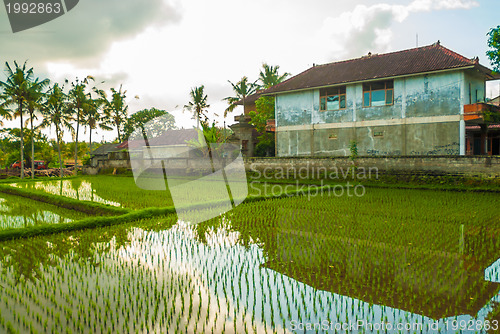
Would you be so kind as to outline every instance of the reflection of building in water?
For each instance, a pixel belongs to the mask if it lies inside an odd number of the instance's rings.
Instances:
[[[402,246],[398,235],[392,231],[377,231],[373,228],[367,233],[345,232],[346,226],[336,225],[326,214],[323,220],[316,212],[315,216],[320,222],[309,222],[300,226],[295,225],[295,216],[285,215],[277,227],[272,248],[268,250],[269,260],[263,266],[279,272],[320,290],[328,291],[362,300],[369,303],[388,306],[436,319],[467,314],[474,316],[500,291],[500,284],[485,280],[485,269],[500,256],[500,250],[490,245],[498,245],[499,233],[486,228],[466,229],[462,232],[462,227],[451,224],[443,226],[442,235],[458,235],[456,252],[449,252],[430,249],[431,240],[416,240],[412,245]],[[450,229],[459,229],[458,233]]]

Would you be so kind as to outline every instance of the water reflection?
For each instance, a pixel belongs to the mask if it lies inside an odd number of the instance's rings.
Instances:
[[[381,323],[422,324],[422,333],[436,333],[428,327],[436,322],[444,333],[445,321],[451,319],[462,320],[485,319],[500,299],[498,283],[485,281],[485,269],[498,258],[499,242],[488,226],[478,230],[468,226],[443,225],[432,233],[449,235],[455,244],[440,252],[426,240],[417,240],[411,245],[403,244],[395,231],[386,231],[381,235],[360,225],[351,230],[335,221],[325,214],[322,220],[312,221],[309,209],[283,210],[285,199],[265,206],[261,203],[245,204],[217,219],[195,226],[175,221],[174,217],[149,220],[131,225],[3,243],[0,283],[0,306],[2,319],[24,329],[32,327],[38,330],[67,328],[74,332],[221,332],[295,332],[299,323],[326,324],[354,323],[358,321]],[[371,332],[361,329],[348,332]]]
[[[101,203],[119,207],[122,205],[117,202],[105,199],[96,194],[96,189],[93,188],[91,182],[77,178],[69,180],[43,181],[30,183],[14,183],[9,185],[11,186],[20,188],[40,190],[50,194],[63,196],[79,200]]]
[[[66,223],[76,219],[80,219],[86,217],[86,215],[82,213],[64,209],[44,203],[31,200],[21,197],[4,194],[0,194],[0,229],[18,228],[38,225],[43,224],[51,224]]]

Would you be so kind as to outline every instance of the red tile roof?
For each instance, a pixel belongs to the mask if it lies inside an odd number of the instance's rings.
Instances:
[[[441,46],[439,42],[432,45],[395,52],[384,54],[373,54],[359,58],[315,66],[285,81],[266,90],[263,94],[268,94],[326,86],[352,82],[378,79],[444,70],[474,67],[493,79],[492,71],[478,63],[478,59],[469,59]]]

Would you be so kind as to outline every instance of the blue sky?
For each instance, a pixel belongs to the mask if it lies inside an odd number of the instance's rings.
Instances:
[[[428,45],[440,40],[443,45],[469,58],[478,56],[483,65],[491,67],[485,55],[488,30],[500,24],[498,13],[498,0],[353,0],[349,2],[325,0],[275,0],[271,1],[257,0],[148,0],[80,0],[79,4],[64,16],[41,26],[15,34],[11,32],[4,6],[0,10],[0,61],[27,61],[39,77],[47,77],[61,83],[65,78],[71,80],[78,76],[94,75],[101,88],[117,87],[121,84],[127,90],[131,112],[152,106],[173,112],[180,126],[190,127],[190,115],[179,110],[188,102],[190,88],[204,83],[208,94],[211,113],[222,115],[226,105],[221,99],[232,94],[231,87],[227,80],[236,82],[244,75],[255,81],[263,62],[280,66],[282,71],[298,74],[312,65],[362,56],[369,52],[382,53],[415,47],[418,33],[419,46]],[[488,85],[487,96],[499,94],[499,81]],[[227,118],[229,124],[241,110],[237,110]]]

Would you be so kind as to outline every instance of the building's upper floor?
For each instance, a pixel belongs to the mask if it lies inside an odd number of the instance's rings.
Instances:
[[[454,115],[463,114],[463,105],[485,101],[485,81],[500,78],[489,69],[479,64],[477,58],[469,59],[441,46],[439,42],[433,45],[380,55],[369,55],[361,58],[315,66],[263,92],[264,95],[276,95],[276,127],[285,126],[325,123],[336,123],[371,120]]]

